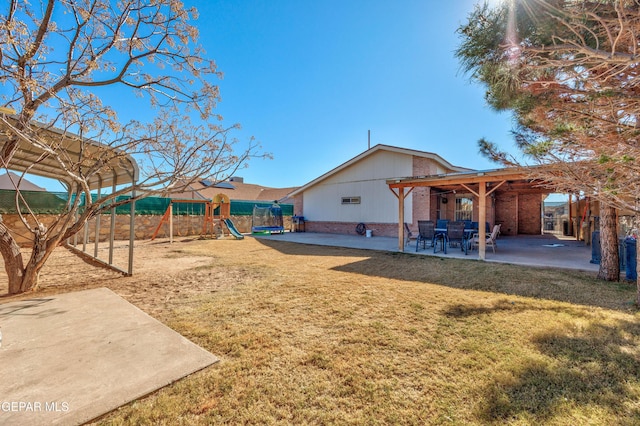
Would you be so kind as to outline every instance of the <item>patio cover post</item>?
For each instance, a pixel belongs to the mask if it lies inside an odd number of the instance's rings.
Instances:
[[[404,199],[405,201],[404,187],[400,187],[398,194],[399,207],[398,230],[398,248],[400,252],[404,252]]]
[[[479,224],[478,228],[479,240],[479,260],[485,260],[486,250],[486,186],[486,182],[480,182],[478,196],[479,194]]]
[[[404,201],[409,194],[413,191],[414,187],[410,187],[409,191],[405,195],[404,191],[404,187],[400,186],[402,187],[398,187],[398,194],[390,186],[389,189],[398,200],[399,202],[399,206],[398,210],[399,214],[398,227],[398,247],[400,252],[404,252],[404,246],[405,240],[404,231],[405,233],[404,224]]]

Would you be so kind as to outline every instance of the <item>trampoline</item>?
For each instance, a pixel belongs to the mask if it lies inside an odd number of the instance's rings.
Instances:
[[[278,204],[273,204],[273,205],[265,207],[254,205],[253,209],[252,224],[252,233],[284,233],[282,209]]]

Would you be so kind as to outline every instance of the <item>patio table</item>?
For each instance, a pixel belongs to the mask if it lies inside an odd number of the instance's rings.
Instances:
[[[447,254],[446,245],[447,240],[448,242],[448,232],[447,228],[435,228],[435,234],[434,253],[436,252],[437,242],[439,240],[441,240],[444,254]],[[478,232],[478,229],[465,228],[463,241],[461,249],[465,252],[466,256],[468,253],[468,249],[471,238],[473,234]]]

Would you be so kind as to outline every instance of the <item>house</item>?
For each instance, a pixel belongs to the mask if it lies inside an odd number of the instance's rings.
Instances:
[[[213,199],[216,195],[221,194],[228,196],[230,200],[277,202],[283,204],[291,203],[291,199],[287,195],[297,188],[296,187],[284,188],[272,188],[254,184],[245,183],[243,177],[232,177],[225,181],[215,182],[205,179],[191,183],[185,191],[170,194],[170,198],[181,199]]]
[[[307,231],[351,234],[355,232],[357,224],[362,223],[376,235],[394,236],[397,232],[398,217],[397,198],[388,188],[387,179],[396,177],[419,176],[468,171],[469,169],[453,165],[435,153],[379,144],[371,148],[294,191],[290,195],[294,200],[294,213],[305,217]],[[427,219],[430,215],[428,208],[428,189],[417,189],[406,201],[406,209],[405,222],[417,224],[417,220]]]
[[[12,191],[16,189],[16,185],[20,182],[19,189],[23,191],[38,191],[42,192],[47,190],[34,184],[25,178],[20,179],[20,176],[13,172],[8,172],[0,175],[0,190],[12,190]]]
[[[294,200],[294,213],[305,217],[307,231],[352,234],[356,232],[356,226],[361,222],[376,235],[387,236],[398,236],[402,231],[401,222],[407,223],[412,230],[417,231],[417,220],[469,220],[502,225],[502,233],[507,235],[528,234],[540,234],[542,230],[541,210],[544,197],[551,191],[536,185],[523,177],[524,173],[518,170],[477,171],[454,165],[434,153],[384,145],[377,145],[294,191],[290,195]]]

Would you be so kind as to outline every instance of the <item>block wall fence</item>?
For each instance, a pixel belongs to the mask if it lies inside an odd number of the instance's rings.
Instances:
[[[182,215],[174,217],[174,237],[199,236],[203,227],[204,216],[196,216]],[[135,239],[140,240],[150,239],[160,222],[162,216],[154,215],[136,215],[135,222]],[[25,246],[30,244],[30,233],[24,226],[18,215],[12,214],[3,214],[2,218],[6,226],[11,230],[19,245]],[[115,240],[129,240],[130,215],[116,215],[115,228]],[[252,216],[230,216],[231,219],[240,233],[251,233]],[[102,215],[100,218],[99,241],[107,241],[109,237],[111,215]],[[95,238],[95,217],[88,222],[88,242],[93,242]],[[40,215],[39,220],[48,226],[56,219],[56,215]],[[156,238],[169,237],[169,223],[163,225]],[[291,230],[292,220],[290,216],[283,216],[284,230]],[[77,235],[77,242],[82,244],[85,233],[81,230]],[[227,229],[223,227],[225,234]]]

